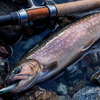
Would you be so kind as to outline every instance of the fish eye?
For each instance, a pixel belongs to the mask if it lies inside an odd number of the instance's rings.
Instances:
[[[21,72],[21,68],[15,68],[14,71],[15,74],[19,74]]]

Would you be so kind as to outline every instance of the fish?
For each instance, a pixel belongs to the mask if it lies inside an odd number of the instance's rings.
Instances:
[[[89,15],[79,20],[74,22],[68,26],[64,27],[63,29],[59,30],[50,36],[39,43],[34,47],[25,53],[18,62],[11,70],[7,75],[5,79],[5,83],[7,87],[8,86],[16,83],[16,84],[13,89],[10,90],[11,93],[18,93],[26,90],[30,88],[36,84],[46,80],[52,77],[58,73],[70,64],[80,57],[80,55],[91,47],[100,37],[100,13],[94,13],[96,14]]]

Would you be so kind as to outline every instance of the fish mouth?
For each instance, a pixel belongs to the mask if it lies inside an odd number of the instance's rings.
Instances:
[[[17,93],[21,90],[22,92],[23,86],[21,88],[20,85],[26,80],[20,79],[9,79],[4,81],[5,83],[5,85],[6,87],[10,86],[15,85],[14,87],[10,88],[10,91],[9,89],[10,93]]]
[[[15,84],[17,85],[22,81],[29,79],[30,75],[26,75],[22,74],[17,76],[13,78],[4,79],[6,80],[4,82],[7,86]]]
[[[11,79],[9,80],[10,79],[4,81],[4,82],[6,86],[9,86],[14,84],[18,85],[22,80],[23,79],[18,79],[14,80],[16,79],[12,80]]]

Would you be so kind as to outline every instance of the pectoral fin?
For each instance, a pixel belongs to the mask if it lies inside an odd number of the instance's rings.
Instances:
[[[58,66],[57,61],[55,61],[49,64],[43,68],[43,72],[46,72],[51,71],[57,68]]]
[[[45,80],[52,76],[52,72],[58,68],[58,64],[57,61],[55,61],[51,63],[43,67],[43,68],[40,73],[40,78],[39,76],[38,82],[44,81]]]
[[[88,49],[93,45],[96,40],[95,38],[92,38],[88,44],[86,46],[82,47],[81,48],[80,52],[86,51]]]

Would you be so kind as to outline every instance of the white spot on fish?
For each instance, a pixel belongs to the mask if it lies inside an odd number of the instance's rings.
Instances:
[[[93,14],[96,16],[97,16],[97,14]]]
[[[78,33],[77,37],[81,36],[79,35]]]
[[[95,30],[95,27],[93,27],[93,30]]]
[[[86,25],[87,28],[90,26]]]
[[[92,24],[88,23],[89,26]]]
[[[60,47],[61,47],[61,45],[57,45]]]
[[[98,19],[96,22],[99,24],[99,23]]]
[[[86,30],[86,28],[82,28],[85,30]]]
[[[64,47],[67,48],[67,46]]]
[[[87,34],[89,35],[89,31]]]
[[[52,52],[54,51],[50,50],[51,53],[54,53]]]
[[[91,19],[93,16],[90,16]]]
[[[57,41],[58,42],[59,42],[58,38]]]
[[[84,31],[83,34],[84,35],[85,35]]]
[[[51,45],[51,49],[53,46],[54,45]]]
[[[75,42],[77,40],[74,39],[73,41]]]
[[[72,37],[75,37],[73,35],[72,33]]]
[[[54,49],[57,50],[57,48]]]
[[[62,46],[64,43],[65,42],[62,42]]]
[[[76,24],[78,25],[78,21]]]
[[[91,33],[93,30],[90,30]]]
[[[81,21],[81,24],[83,24],[83,21]]]
[[[69,31],[66,32],[71,33]],[[66,35],[68,35],[67,33]]]
[[[96,23],[92,22],[93,25],[96,25],[94,24]]]

